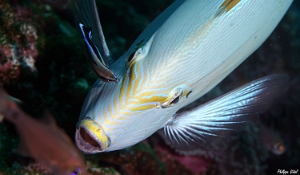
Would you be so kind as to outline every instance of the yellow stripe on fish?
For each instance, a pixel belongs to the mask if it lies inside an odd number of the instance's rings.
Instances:
[[[149,109],[160,106],[160,104],[166,101],[168,97],[164,92],[168,92],[168,89],[164,90],[161,94],[154,90],[145,92],[141,92],[139,87],[143,84],[148,83],[147,78],[149,78],[150,74],[146,75],[148,71],[143,63],[144,59],[147,55],[151,48],[151,46],[154,36],[147,42],[147,43],[139,48],[138,49],[129,63],[127,72],[122,82],[121,90],[119,98],[122,105],[118,107],[121,112],[122,108],[126,108],[126,112],[122,114],[128,115],[128,111],[139,111]],[[152,90],[157,88],[161,91],[159,88],[152,85],[148,86],[153,86]]]
[[[226,9],[226,12],[230,11],[231,9],[237,5],[240,1],[241,0],[225,0],[221,6],[221,7]]]

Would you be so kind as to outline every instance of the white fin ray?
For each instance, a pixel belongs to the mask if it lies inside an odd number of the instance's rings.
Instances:
[[[164,134],[160,133],[169,144],[180,152],[194,152],[195,150],[204,149],[210,145],[206,143],[213,142],[214,138],[226,138],[230,132],[226,132],[236,130],[236,124],[239,123],[245,122],[250,119],[248,117],[256,116],[266,110],[274,99],[280,94],[288,80],[288,76],[284,75],[275,74],[258,79],[249,83],[222,96],[197,107],[189,111],[174,115],[172,119],[168,121],[164,128]]]

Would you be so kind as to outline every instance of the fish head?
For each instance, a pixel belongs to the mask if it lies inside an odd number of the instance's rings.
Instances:
[[[76,136],[76,142],[79,149],[86,153],[94,153],[117,150],[130,146],[146,138],[164,126],[165,124],[178,110],[189,102],[189,97],[192,93],[191,86],[181,74],[180,70],[176,71],[178,64],[172,62],[170,57],[165,57],[165,60],[157,59],[161,57],[157,53],[165,53],[160,49],[152,48],[155,41],[155,34],[148,41],[137,49],[132,53],[128,53],[114,63],[117,68],[116,74],[120,78],[120,82],[116,83],[105,83],[99,80],[95,84],[91,91],[87,96],[82,109],[80,120],[77,127]],[[165,64],[169,64],[167,68]],[[118,72],[117,70],[124,70]]]

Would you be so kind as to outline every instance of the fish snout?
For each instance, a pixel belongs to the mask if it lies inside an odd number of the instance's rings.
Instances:
[[[109,138],[106,134],[102,127],[91,119],[89,118],[84,118],[78,125],[76,130],[75,137],[75,141],[78,148],[85,153],[89,154],[93,154],[101,152],[103,152],[109,147],[111,142]]]

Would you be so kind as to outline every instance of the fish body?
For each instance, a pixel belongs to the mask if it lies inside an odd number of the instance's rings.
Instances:
[[[255,107],[264,110],[256,105],[267,106],[263,98],[271,99],[275,98],[277,92],[281,90],[288,77],[277,75],[263,78],[250,83],[237,90],[229,93],[223,97],[198,107],[188,113],[178,114],[176,112],[205,94],[215,86],[262,44],[274,29],[291,4],[292,0],[279,1],[269,0],[262,1],[242,0],[214,0],[210,1],[200,0],[177,0],[151,24],[138,38],[124,55],[110,65],[111,69],[119,79],[119,83],[105,83],[98,79],[87,96],[83,106],[76,132],[76,142],[78,147],[86,153],[92,153],[119,150],[135,144],[148,137],[160,129],[164,129],[166,137],[180,145],[191,145],[204,135],[214,135],[215,131],[227,129],[227,125],[239,118],[255,113]],[[270,91],[269,95],[261,93]],[[235,101],[238,97],[242,101]],[[232,100],[232,103],[223,100]]]
[[[268,150],[275,155],[281,155],[286,151],[286,147],[283,140],[278,131],[276,131],[272,128],[265,126],[262,124],[260,125],[259,126],[259,130],[261,139],[263,144],[267,150]]]
[[[55,121],[51,114],[47,111],[44,115],[44,121],[40,121],[31,117],[26,113],[21,110],[15,102],[13,102],[2,88],[0,88],[0,113],[4,118],[5,120],[9,121],[14,124],[20,136],[21,142],[19,147],[18,152],[24,155],[29,156],[35,159],[36,161],[50,170],[55,174],[60,175],[72,175],[76,174],[81,175],[85,175],[87,174],[83,158],[69,137],[57,126]]]

